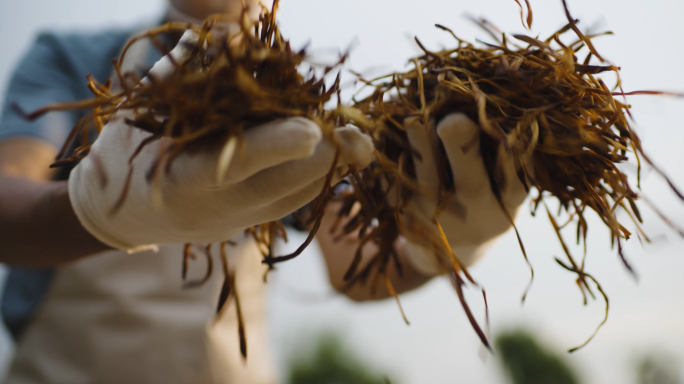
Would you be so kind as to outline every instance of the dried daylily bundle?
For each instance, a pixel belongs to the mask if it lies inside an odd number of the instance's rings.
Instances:
[[[339,76],[332,86],[327,87],[325,77],[345,61],[347,55],[341,55],[338,62],[323,68],[315,68],[306,62],[308,56],[304,50],[295,51],[279,32],[275,17],[278,4],[276,0],[271,11],[263,10],[260,21],[252,23],[243,15],[240,30],[227,33],[227,26],[220,16],[209,17],[200,28],[184,23],[169,23],[135,36],[125,46],[120,59],[114,62],[116,77],[101,85],[90,76],[88,85],[94,96],[92,100],[48,106],[28,115],[28,119],[34,119],[51,110],[92,109],[90,113],[78,122],[58,156],[55,166],[73,163],[88,155],[89,148],[88,131],[93,126],[100,131],[116,111],[133,110],[134,117],[127,120],[130,125],[154,134],[142,143],[130,160],[129,165],[144,146],[161,137],[172,138],[172,143],[165,148],[148,174],[151,183],[168,172],[174,159],[185,151],[199,151],[214,143],[225,143],[219,161],[218,178],[226,170],[242,133],[252,127],[281,118],[301,116],[313,120],[326,135],[333,134],[337,112],[324,110],[324,105],[339,92]],[[167,52],[170,46],[163,41],[178,38],[187,30],[194,30],[198,37],[196,42],[180,40],[191,53],[183,62],[172,60],[175,69],[164,80],[147,75],[148,81],[143,81],[134,73],[121,70],[128,48],[141,39],[149,39],[163,52]],[[246,231],[255,239],[267,262],[273,263],[273,246],[276,238],[286,239],[286,230],[280,222],[276,221],[250,228]],[[234,278],[227,265],[226,243],[221,243],[221,257],[225,279],[218,306],[220,312],[229,297],[237,297],[233,288]],[[316,212],[321,212],[336,164],[336,159],[316,204]],[[213,268],[212,257],[206,247],[209,268],[203,280],[186,283],[189,287],[201,285],[209,279]],[[132,173],[131,169],[116,206],[112,207],[112,215],[124,203]],[[184,251],[183,274],[184,279],[189,261],[195,258],[189,243]],[[314,215],[314,229],[311,238],[320,224],[320,215]],[[241,348],[245,355],[244,336],[241,330]],[[65,156],[72,145],[76,147],[69,157]],[[119,83],[120,90],[113,89],[113,83]]]
[[[450,272],[460,300],[473,326],[485,345],[489,345],[484,333],[475,320],[464,299],[462,289],[466,280],[477,285],[451,249],[440,227],[437,213],[434,220],[435,232],[399,221],[401,208],[405,207],[416,187],[412,151],[402,122],[408,118],[419,118],[426,127],[431,119],[438,121],[449,113],[463,112],[481,126],[480,147],[494,194],[512,224],[514,220],[501,201],[501,192],[511,180],[506,180],[502,165],[514,161],[520,182],[534,191],[532,214],[543,204],[565,252],[568,261],[555,260],[564,268],[577,274],[577,281],[586,302],[587,294],[594,297],[590,281],[605,299],[607,319],[608,299],[600,285],[570,253],[561,235],[560,228],[576,224],[577,242],[584,241],[586,255],[587,222],[584,215],[589,210],[594,211],[611,231],[611,240],[627,268],[632,271],[623,254],[621,243],[632,235],[616,217],[616,209],[627,212],[642,237],[649,240],[640,228],[641,216],[635,202],[639,197],[627,177],[616,165],[628,160],[630,153],[639,163],[642,158],[651,165],[628,119],[630,106],[620,97],[632,94],[662,94],[648,91],[624,93],[620,85],[619,68],[606,63],[590,41],[598,35],[585,36],[565,7],[569,23],[545,40],[515,34],[513,39],[500,33],[487,22],[480,23],[496,40],[496,44],[485,44],[479,47],[460,39],[448,28],[436,25],[456,38],[456,48],[434,52],[427,49],[416,39],[425,54],[413,60],[415,68],[405,73],[395,73],[366,82],[373,90],[373,94],[353,104],[362,114],[352,120],[374,136],[378,160],[368,169],[352,173],[351,180],[354,188],[338,197],[344,202],[339,217],[352,216],[341,233],[359,232],[362,246],[370,241],[379,245],[379,251],[363,269],[357,271],[361,258],[360,249],[346,276],[349,284],[364,283],[370,279],[373,287],[385,274],[388,263],[400,264],[392,245],[400,233],[411,234],[425,246],[441,255],[445,270]],[[460,192],[454,188],[449,164],[443,151],[437,155],[441,188],[440,207]],[[567,223],[559,226],[545,201],[555,198],[562,209],[570,216]],[[618,84],[611,90],[597,74],[614,71]],[[391,207],[389,193],[396,193],[399,203]],[[574,38],[561,40],[569,32],[574,32]],[[523,254],[527,260],[522,241],[516,230]],[[352,211],[355,203],[360,203],[363,209]],[[526,168],[528,158],[532,159],[533,169]],[[582,60],[576,55],[583,51],[588,51]],[[592,58],[598,59],[602,65],[592,65]],[[531,10],[526,23],[531,26]]]

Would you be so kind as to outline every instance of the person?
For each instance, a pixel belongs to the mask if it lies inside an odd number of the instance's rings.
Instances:
[[[127,126],[123,115],[113,118],[93,144],[90,154],[72,170],[56,171],[48,167],[81,113],[75,111],[50,113],[34,122],[24,120],[12,105],[31,111],[48,104],[89,98],[85,73],[102,82],[111,76],[111,62],[131,36],[144,28],[108,31],[97,34],[41,34],[11,78],[0,122],[0,240],[4,248],[0,261],[11,265],[2,301],[2,316],[17,345],[5,383],[272,383],[277,381],[268,348],[263,277],[265,270],[257,244],[243,233],[248,226],[280,218],[314,199],[332,162],[331,140],[322,138],[314,122],[301,118],[277,120],[246,132],[227,170],[217,179],[220,146],[199,155],[184,154],[174,161],[170,176],[162,179],[157,201],[144,177],[164,140],[148,145],[136,159],[128,197],[117,215],[108,214],[126,180],[127,158],[146,137],[143,132]],[[439,217],[451,245],[466,265],[474,263],[498,236],[510,227],[491,191],[479,149],[462,150],[479,131],[477,125],[461,114],[451,114],[434,126],[449,158],[461,205],[468,208],[466,217],[448,208]],[[223,277],[216,272],[203,287],[182,290],[181,257],[184,243],[196,243],[217,254],[215,242],[230,240],[230,266],[234,268],[245,326],[249,359],[242,360],[238,339],[238,319],[234,300],[217,320],[214,312]],[[333,224],[332,214],[326,214],[318,236],[332,286],[356,301],[383,299],[391,295],[382,285],[374,292],[363,286],[346,287],[343,277],[359,244],[353,233],[338,242],[328,230]],[[410,291],[443,272],[431,251],[403,237],[396,244],[404,268],[402,275],[391,265],[388,274],[397,292]],[[245,5],[253,20],[267,4],[238,0],[170,0],[164,20],[197,23],[210,14],[223,13],[238,22]],[[423,188],[403,214],[428,219],[436,206],[437,178],[431,156],[416,156],[416,173]],[[350,164],[365,166],[372,160],[372,141],[352,126],[336,132],[341,147],[340,168]],[[169,70],[169,58],[144,44],[132,47],[126,66],[144,76],[145,68],[162,75]],[[433,139],[416,119],[405,122],[411,145],[424,154],[432,152]],[[521,183],[515,181],[503,195],[509,211],[516,212],[526,195]],[[188,278],[200,277],[208,266],[200,257],[189,265]],[[373,243],[363,247],[364,261],[375,251]],[[106,168],[107,181],[103,182],[99,166]],[[181,44],[173,50],[183,55]]]

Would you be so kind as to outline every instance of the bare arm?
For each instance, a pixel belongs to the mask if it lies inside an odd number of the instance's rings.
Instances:
[[[357,237],[351,234],[335,242],[335,235],[329,233],[336,217],[338,206],[331,204],[327,209],[317,236],[326,263],[330,281],[333,287],[351,299],[357,301],[378,300],[387,298],[391,296],[382,280],[376,287],[370,287],[370,283],[364,285],[356,284],[350,287],[343,277],[353,260],[359,241]],[[414,289],[426,283],[430,278],[422,275],[413,269],[409,263],[402,262],[402,272],[401,276],[392,262],[388,267],[388,275],[395,291],[400,293]],[[363,267],[377,250],[375,244],[367,244],[362,250],[363,260],[359,268]],[[403,248],[400,240],[395,244],[400,260],[402,260]]]
[[[41,267],[61,265],[91,254],[110,249],[89,234],[80,224],[74,213],[69,200],[66,182],[50,181],[53,175],[49,168],[56,152],[51,145],[38,139],[19,137],[0,141],[0,244],[4,245],[0,257],[0,262],[29,267]]]

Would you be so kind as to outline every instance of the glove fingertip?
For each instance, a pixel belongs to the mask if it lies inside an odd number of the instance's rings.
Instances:
[[[285,128],[282,133],[283,134],[293,135],[293,136],[297,151],[302,158],[306,158],[312,156],[315,151],[316,146],[319,144],[323,137],[323,135],[319,126],[311,120],[301,117],[296,117],[285,120],[283,128]]]
[[[446,145],[450,146],[454,145],[459,147],[469,143],[474,140],[476,140],[475,136],[480,130],[479,126],[465,114],[458,112],[460,113],[453,113],[446,116],[439,122],[437,129],[437,133],[440,138]]]
[[[423,125],[421,122],[420,118],[415,116],[413,117],[408,117],[404,119],[403,124],[403,125],[407,131],[419,129],[422,129]]]
[[[258,150],[263,152],[273,154],[278,153],[284,156],[283,160],[293,160],[307,158],[312,156],[317,146],[322,139],[322,132],[318,125],[309,119],[299,117],[277,120],[251,129],[245,132],[244,136],[245,148],[250,151]]]
[[[349,126],[336,129],[334,133],[337,142],[340,146],[341,154],[340,162],[344,164],[355,164],[363,168],[369,165],[374,159],[373,153],[374,147],[372,139],[369,135],[365,134],[355,127]]]

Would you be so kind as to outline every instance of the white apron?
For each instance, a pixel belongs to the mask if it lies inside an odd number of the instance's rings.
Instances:
[[[228,247],[236,272],[236,285],[240,298],[247,338],[248,360],[244,361],[240,355],[235,301],[231,300],[223,316],[215,321],[215,310],[223,277],[217,246],[213,247],[214,271],[212,278],[200,288],[182,289],[182,245],[163,246],[158,253],[146,252],[129,255],[120,251],[104,252],[57,270],[44,301],[16,346],[15,356],[5,380],[5,384],[79,384],[83,383],[122,384],[202,384],[206,383],[255,384],[270,384],[275,382],[274,365],[271,360],[265,313],[265,288],[262,277],[266,269],[254,241],[241,235],[234,239],[237,245]],[[190,263],[188,279],[199,279],[205,274],[207,264],[201,248],[194,250],[198,257]],[[146,62],[149,44],[138,44],[128,53],[127,66]]]
[[[214,316],[222,275],[220,268],[214,268],[212,279],[200,288],[181,290],[182,246],[163,246],[159,253],[147,252],[131,255],[117,251],[106,252],[61,269],[57,272],[45,301],[17,345],[15,357],[5,384],[59,383],[68,384],[93,383],[141,383],[180,384],[211,383],[264,384],[276,382],[269,352],[265,315],[265,300],[261,257],[253,241],[242,238],[236,247],[229,247],[230,252],[241,253],[236,266],[236,283],[241,302],[247,337],[248,358],[245,364],[239,350],[235,301],[231,301],[223,316],[215,323]],[[207,264],[197,248],[197,260],[191,263],[189,277],[197,279],[203,275]],[[214,265],[219,266],[218,251],[214,249]]]

